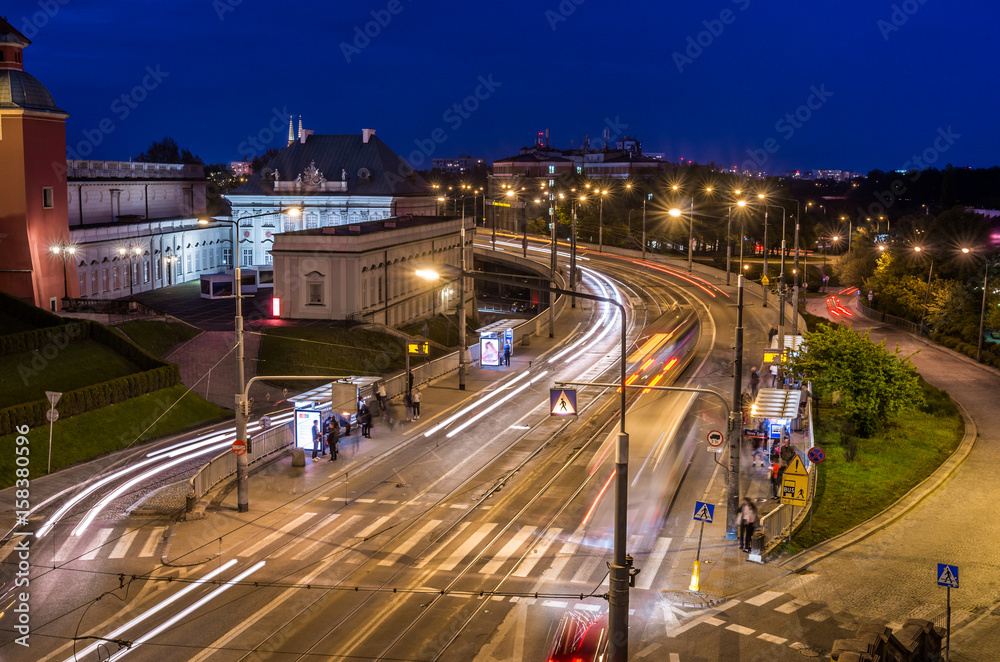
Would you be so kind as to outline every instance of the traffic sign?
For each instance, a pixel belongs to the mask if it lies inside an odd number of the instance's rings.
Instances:
[[[749,438],[756,438],[763,439],[767,438],[767,432],[762,430],[748,429],[743,429],[743,436]]]
[[[710,445],[714,447],[718,447],[722,445],[724,441],[724,437],[723,433],[717,430],[711,430],[707,436],[707,440]]]
[[[247,451],[246,443],[243,441],[238,439],[233,442],[232,448],[233,452],[237,455],[244,455]]]
[[[550,414],[556,416],[568,416],[577,414],[577,391],[573,388],[550,388]]]
[[[789,475],[805,477],[809,475],[798,455],[796,454],[788,465],[784,473],[785,475]]]
[[[959,588],[959,580],[958,567],[946,564],[939,563],[937,566],[937,585],[952,588]]]
[[[867,297],[869,302],[872,302],[873,300],[873,291],[869,289]]]
[[[429,342],[406,342],[408,355],[429,355]]]
[[[54,423],[58,420],[59,416],[58,410],[53,408],[46,411],[46,418],[50,423]]]
[[[809,450],[807,456],[811,463],[819,464],[823,462],[825,458],[825,453],[822,448],[815,446]]]
[[[61,392],[47,391],[45,393],[50,403],[50,406],[54,408],[61,397],[62,393]]]
[[[693,520],[700,521],[707,523],[712,523],[714,515],[714,505],[704,502],[696,501],[696,506]]]

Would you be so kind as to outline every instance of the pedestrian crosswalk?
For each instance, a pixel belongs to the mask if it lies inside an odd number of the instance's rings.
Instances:
[[[588,592],[606,579],[611,552],[605,532],[597,531],[591,540],[584,525],[569,531],[558,527],[546,528],[533,524],[517,525],[507,521],[446,523],[443,519],[423,520],[405,529],[388,515],[348,515],[337,513],[300,512],[295,516],[263,528],[227,553],[240,558],[262,558],[309,562],[352,547],[358,552],[342,559],[344,563],[359,564],[370,558],[377,567],[426,569],[447,573],[468,569],[471,574],[484,578],[506,576],[555,584],[585,586]],[[166,526],[147,526],[138,528],[102,527],[91,530],[86,537],[72,537],[57,541],[55,561],[61,563],[152,558],[165,538]],[[631,536],[628,548],[641,572],[635,588],[642,590],[662,589],[670,563],[666,563],[672,538]]]

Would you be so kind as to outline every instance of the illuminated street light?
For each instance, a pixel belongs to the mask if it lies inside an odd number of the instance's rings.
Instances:
[[[49,248],[52,253],[61,257],[63,262],[64,282],[64,298],[68,298],[68,282],[66,261],[67,257],[75,255],[77,250],[75,246],[67,244],[55,244]]]

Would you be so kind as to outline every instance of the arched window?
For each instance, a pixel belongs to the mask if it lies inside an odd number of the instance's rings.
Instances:
[[[368,292],[369,271],[367,267],[363,267],[361,274],[361,300],[360,304],[362,309],[367,308],[369,299]]]

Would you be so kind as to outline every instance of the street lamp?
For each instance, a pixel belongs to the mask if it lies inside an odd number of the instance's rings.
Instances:
[[[530,286],[539,290],[557,294],[576,296],[586,299],[610,304],[618,308],[621,321],[620,414],[620,430],[617,437],[615,473],[615,507],[613,545],[613,559],[609,567],[609,640],[611,646],[609,660],[613,662],[626,662],[628,646],[629,587],[630,561],[626,556],[627,533],[628,457],[628,435],[626,431],[627,387],[626,381],[627,329],[624,304],[616,299],[551,287],[539,284]],[[459,273],[461,278],[470,277],[501,284],[521,286],[520,282],[513,278],[461,269]],[[429,269],[420,274],[426,278],[440,277],[439,272]]]
[[[205,226],[215,222],[229,223],[232,227],[232,256],[234,272],[234,294],[237,304],[235,327],[238,375],[238,391],[236,401],[237,406],[236,417],[236,439],[247,443],[247,427],[249,415],[249,405],[244,373],[244,349],[242,303],[242,281],[241,268],[235,257],[236,249],[236,236],[240,221],[260,217],[284,214],[297,218],[301,213],[301,209],[297,207],[283,209],[246,216],[238,220],[210,218],[199,219],[199,224]],[[237,456],[237,484],[238,512],[249,512],[248,481],[248,471],[249,459],[246,453]]]
[[[119,247],[118,252],[122,257],[127,257],[129,262],[129,272],[130,298],[134,297],[134,275],[133,258],[142,254],[142,250],[139,246],[134,246],[129,248]]]
[[[602,252],[603,248],[603,203],[604,197],[608,194],[608,190],[595,190],[595,194],[599,194],[600,198],[599,225],[599,252]]]
[[[928,276],[922,313],[920,321],[921,331],[922,331],[927,312],[933,267],[933,255],[920,246],[914,246],[914,251],[918,253],[924,252],[930,257],[930,263]]]
[[[977,346],[976,362],[981,362],[981,356],[983,340],[986,301],[988,285],[989,265],[989,261],[987,257],[979,254],[968,248],[962,248],[961,251],[966,254],[974,254],[984,259],[984,270],[983,293],[979,331],[979,336]]]
[[[62,258],[64,277],[64,299],[68,298],[68,281],[66,261],[68,256],[72,256],[76,254],[76,247],[68,244],[55,244],[50,247],[50,251],[54,254]]]

